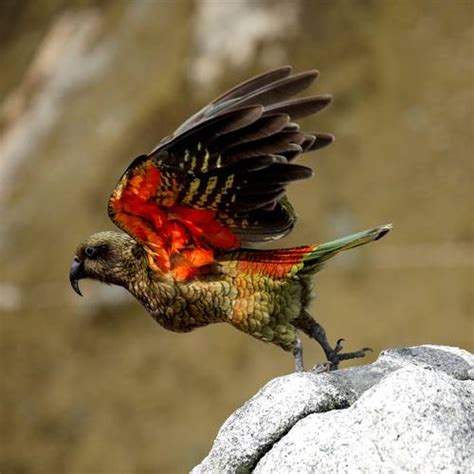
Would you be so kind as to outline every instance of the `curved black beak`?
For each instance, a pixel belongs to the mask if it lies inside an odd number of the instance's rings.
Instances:
[[[73,289],[78,295],[82,296],[79,286],[79,280],[87,277],[84,268],[83,264],[79,257],[75,256],[72,264],[70,270],[70,282]]]

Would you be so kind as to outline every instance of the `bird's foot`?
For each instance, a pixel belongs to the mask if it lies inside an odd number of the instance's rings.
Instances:
[[[348,360],[356,358],[361,358],[365,356],[367,352],[372,352],[371,348],[366,347],[358,351],[344,353],[340,353],[343,348],[342,342],[345,340],[341,338],[336,342],[336,346],[332,349],[326,352],[326,356],[328,360],[329,370],[336,370],[340,362],[344,360]]]
[[[336,370],[341,361],[364,357],[368,352],[373,350],[367,347],[357,351],[345,353],[341,353],[342,347],[343,349],[342,343],[345,339],[340,339],[336,342],[336,346],[333,348],[329,343],[324,328],[307,314],[307,318],[310,318],[311,326],[310,336],[319,343],[323,350],[327,359],[325,366],[325,370]],[[321,366],[317,365],[315,369],[318,373],[322,371]]]

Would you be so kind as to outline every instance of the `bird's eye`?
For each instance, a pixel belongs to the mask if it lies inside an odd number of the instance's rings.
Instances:
[[[97,249],[94,247],[86,247],[85,249],[85,253],[88,258],[93,258],[97,256]]]

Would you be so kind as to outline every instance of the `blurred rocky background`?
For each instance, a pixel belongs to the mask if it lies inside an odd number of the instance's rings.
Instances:
[[[190,114],[232,84],[270,68],[291,63],[297,71],[316,67],[323,73],[313,92],[334,94],[333,106],[306,124],[309,129],[336,133],[335,145],[303,160],[316,168],[316,178],[291,189],[291,197],[300,216],[299,226],[284,245],[318,242],[391,221],[396,228],[384,241],[339,257],[317,278],[318,299],[312,307],[333,340],[345,336],[347,350],[371,345],[376,355],[382,348],[432,343],[474,349],[473,164],[474,17],[472,1],[348,0],[231,1],[185,0],[0,0],[0,242],[1,473],[184,473],[204,458],[222,421],[272,377],[293,371],[292,357],[223,325],[185,335],[165,332],[123,290],[84,282],[82,300],[69,288],[68,271],[76,244],[91,232],[113,228],[106,214],[107,199],[121,173],[135,155],[148,151]],[[304,340],[307,366],[323,359],[316,343]]]

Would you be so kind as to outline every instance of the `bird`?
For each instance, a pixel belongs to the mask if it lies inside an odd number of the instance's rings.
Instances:
[[[289,65],[268,71],[233,87],[186,120],[170,135],[162,139],[153,150],[134,159],[120,178],[108,201],[108,215],[120,231],[104,231],[93,234],[78,245],[70,269],[70,282],[75,292],[82,296],[78,282],[85,278],[125,287],[163,328],[176,332],[187,332],[210,324],[224,322],[261,341],[274,344],[293,355],[296,372],[304,371],[301,332],[317,341],[324,352],[328,370],[337,369],[341,361],[363,357],[372,349],[366,348],[352,352],[343,352],[343,338],[331,346],[324,329],[311,314],[309,309],[313,294],[313,277],[328,260],[340,252],[380,239],[392,228],[391,224],[376,227],[325,243],[277,249],[263,249],[260,244],[283,238],[294,228],[297,217],[287,195],[287,185],[312,177],[313,169],[294,162],[300,155],[324,148],[333,142],[334,136],[327,133],[302,131],[297,120],[315,114],[328,106],[332,99],[330,95],[298,96],[320,76],[317,70],[294,73]]]

